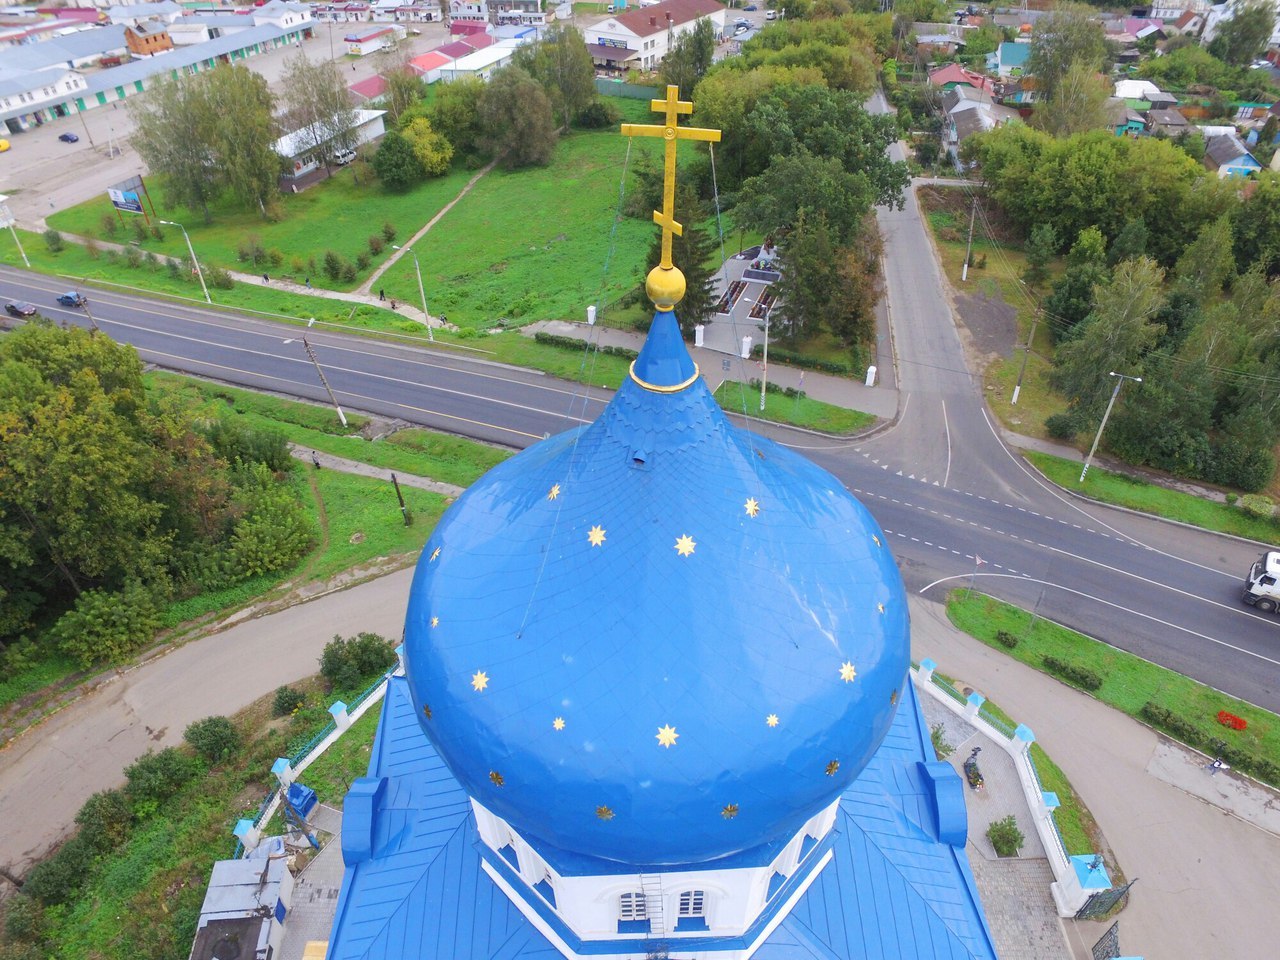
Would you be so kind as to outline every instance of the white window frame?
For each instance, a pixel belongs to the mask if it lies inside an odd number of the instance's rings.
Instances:
[[[679,896],[677,916],[681,918],[705,918],[705,890],[685,890]]]
[[[627,892],[619,895],[619,920],[624,922],[635,921],[647,921],[647,902],[643,892]]]

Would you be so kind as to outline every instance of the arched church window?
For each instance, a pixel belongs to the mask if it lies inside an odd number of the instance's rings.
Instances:
[[[624,921],[641,921],[647,919],[646,901],[643,892],[628,892],[620,895],[619,902],[619,920]]]
[[[704,890],[689,890],[681,893],[678,906],[678,917],[704,917]]]

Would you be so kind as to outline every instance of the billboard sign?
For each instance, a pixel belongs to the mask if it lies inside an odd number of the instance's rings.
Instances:
[[[143,209],[141,199],[136,191],[111,188],[108,193],[112,203],[118,210],[134,213],[142,213]]]

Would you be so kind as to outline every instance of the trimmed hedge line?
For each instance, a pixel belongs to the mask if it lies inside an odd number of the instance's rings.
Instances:
[[[770,349],[770,359],[793,366],[839,375],[847,376],[852,375],[853,369],[850,363],[843,361],[824,360],[797,353],[771,344]],[[763,344],[756,344],[751,351],[752,359],[763,359]]]
[[[1149,701],[1142,706],[1139,712],[1142,719],[1184,743],[1210,755],[1219,754],[1224,761],[1236,769],[1249,773],[1275,786],[1280,786],[1280,765],[1247,752],[1208,735],[1191,722],[1164,707]]]
[[[1103,685],[1103,678],[1094,671],[1060,659],[1052,656],[1044,656],[1043,661],[1044,667],[1048,670],[1071,683],[1086,690],[1093,691],[1097,690]]]
[[[587,345],[585,341],[570,337],[552,334],[540,331],[534,334],[534,340],[539,343],[555,347],[577,351],[583,350]],[[603,344],[598,344],[597,348],[599,352],[608,355],[618,356],[630,360],[635,360],[638,356],[638,351],[629,348]]]

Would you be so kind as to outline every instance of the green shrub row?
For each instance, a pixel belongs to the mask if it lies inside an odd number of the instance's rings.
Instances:
[[[1096,691],[1103,685],[1103,678],[1092,670],[1052,656],[1044,656],[1043,663],[1045,669],[1075,685],[1089,691]]]
[[[817,358],[798,353],[775,345],[770,345],[770,359],[792,366],[844,376],[852,375],[853,369],[849,362]],[[763,359],[763,344],[757,344],[751,350],[752,359]]]
[[[585,342],[575,338],[547,333],[541,331],[534,334],[535,341],[542,344],[565,349],[580,351],[584,348]],[[603,344],[598,344],[597,349],[600,353],[615,356],[634,361],[638,356],[638,351],[629,348]]]
[[[766,392],[772,394],[778,394],[793,399],[802,399],[808,395],[802,390],[794,387],[787,386],[785,387],[774,383],[767,383],[766,388]],[[761,385],[761,381],[757,378],[752,378],[747,385],[754,390],[758,390]]]
[[[1009,631],[1003,630],[997,630],[996,637],[997,642],[1007,649],[1015,649],[1019,642],[1017,637]]]
[[[1203,752],[1219,756],[1233,768],[1251,774],[1264,781],[1280,787],[1280,765],[1207,734],[1192,722],[1149,700],[1140,709],[1140,716],[1153,726],[1164,731],[1180,741]]]

